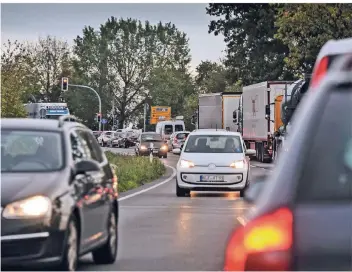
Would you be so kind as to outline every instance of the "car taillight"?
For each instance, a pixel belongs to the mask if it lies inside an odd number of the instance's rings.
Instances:
[[[314,70],[311,81],[311,85],[312,87],[316,87],[320,81],[323,76],[327,73],[328,68],[329,60],[328,56],[324,56],[326,57],[322,58],[318,64],[318,65]]]
[[[293,234],[293,216],[291,211],[287,208],[280,208],[274,212],[257,218],[245,225],[235,230],[231,237],[226,249],[224,271],[241,271],[248,270],[252,271],[256,270],[266,271],[270,270],[275,271],[279,270],[284,271],[290,270],[291,259],[291,254],[290,250],[292,246]]]
[[[178,142],[177,138],[174,138],[174,143],[177,143]]]

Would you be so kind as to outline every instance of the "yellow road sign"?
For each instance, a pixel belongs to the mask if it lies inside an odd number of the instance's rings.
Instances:
[[[150,122],[151,124],[155,124],[160,121],[164,121],[172,119],[171,118],[171,107],[163,106],[155,106],[151,107],[151,112],[150,116],[151,116]]]

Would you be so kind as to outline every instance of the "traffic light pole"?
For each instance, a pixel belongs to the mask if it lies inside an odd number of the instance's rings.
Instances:
[[[146,125],[147,111],[147,104],[145,101],[144,108],[144,121],[143,132],[146,132]]]
[[[92,88],[88,86],[82,85],[68,84],[68,86],[83,88],[88,89],[94,92],[96,95],[98,99],[99,103],[99,114],[101,114],[102,108],[100,95]],[[101,131],[101,119],[99,122],[99,131]]]

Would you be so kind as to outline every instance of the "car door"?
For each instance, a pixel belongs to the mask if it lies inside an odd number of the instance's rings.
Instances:
[[[86,195],[83,203],[84,207],[85,216],[87,227],[88,238],[82,241],[82,244],[87,247],[91,247],[103,236],[102,229],[102,220],[105,219],[104,214],[102,214],[104,210],[104,201],[102,181],[105,175],[102,168],[100,172],[88,173],[86,175],[87,182],[86,185]],[[91,147],[91,140],[87,136],[87,131],[80,128],[75,130],[78,137],[86,154],[86,158],[94,160],[94,152]]]
[[[87,142],[90,152],[92,161],[93,159],[100,164],[102,171],[98,176],[94,176],[95,180],[95,188],[99,195],[95,204],[95,210],[99,215],[100,224],[99,229],[99,233],[107,230],[106,225],[107,227],[108,218],[111,207],[111,198],[109,194],[111,190],[113,181],[113,174],[110,167],[109,163],[105,155],[99,145],[97,145],[91,132],[87,130],[82,130],[81,134]]]
[[[92,235],[92,231],[90,226],[94,223],[94,219],[90,212],[90,205],[86,201],[91,194],[91,190],[92,186],[90,179],[88,179],[86,175],[76,175],[73,181],[74,193],[78,207],[80,207],[81,213],[82,228],[81,231],[81,250],[84,251],[87,247],[87,242]],[[70,139],[70,146],[72,157],[73,162],[76,163],[83,159],[88,159],[89,157],[83,143],[81,139],[75,130],[71,130],[69,135]]]

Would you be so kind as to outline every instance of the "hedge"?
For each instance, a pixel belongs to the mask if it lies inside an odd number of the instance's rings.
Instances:
[[[149,157],[130,156],[122,155],[114,153],[107,151],[105,153],[111,165],[117,165],[115,170],[118,177],[119,185],[119,192],[122,192],[136,188],[146,183],[150,182],[159,178],[166,172],[166,168],[164,164],[158,159],[154,158],[152,163],[150,163]]]

